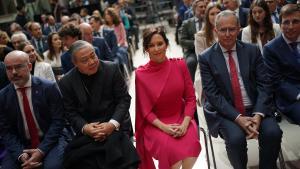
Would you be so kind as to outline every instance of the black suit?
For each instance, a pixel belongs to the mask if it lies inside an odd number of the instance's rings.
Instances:
[[[73,69],[69,72],[60,80],[59,85],[63,96],[64,104],[66,111],[66,115],[77,135],[73,141],[69,145],[65,157],[65,168],[80,168],[84,163],[87,164],[94,159],[83,158],[88,156],[79,157],[76,152],[81,149],[89,152],[88,147],[85,147],[86,143],[95,142],[88,136],[82,135],[81,130],[85,124],[93,122],[107,122],[112,119],[116,120],[121,125],[119,130],[128,132],[130,125],[128,127],[128,118],[130,119],[128,111],[130,104],[131,97],[128,93],[127,86],[116,64],[111,62],[100,61],[99,70],[95,74],[88,77],[80,73],[77,68]],[[123,145],[121,151],[118,150],[124,160],[128,162],[128,160],[135,163],[137,158],[135,150],[132,144],[124,133],[120,136],[120,132],[114,131],[111,138],[120,137],[121,139],[119,143]],[[116,142],[108,138],[105,142],[101,142],[96,146],[106,147],[113,152],[119,147],[110,147],[110,141]],[[103,160],[103,155],[107,154],[100,147],[99,152],[90,152],[91,154],[96,153],[97,160]],[[109,165],[105,161],[101,161],[103,166]],[[116,154],[115,154],[109,158],[114,158]],[[124,155],[125,151],[128,156]],[[77,144],[82,146],[74,146]],[[74,158],[75,154],[78,158]],[[135,158],[129,158],[130,156]],[[78,164],[79,161],[82,164]]]
[[[234,121],[240,113],[234,108],[234,99],[229,72],[227,68],[225,58],[218,42],[200,55],[199,59],[204,92],[207,100],[204,107],[205,109],[205,114],[210,131],[215,137],[219,132],[223,138],[224,138],[229,159],[232,165],[235,169],[246,168],[247,162],[246,135],[239,125],[234,122]],[[276,161],[280,147],[282,132],[274,119],[270,117],[271,113],[271,108],[270,106],[271,100],[265,89],[266,82],[265,73],[265,67],[262,61],[260,50],[255,46],[238,41],[236,44],[236,51],[241,75],[244,85],[246,91],[252,104],[252,106],[246,110],[246,116],[252,116],[254,111],[264,114],[265,118],[262,120],[259,132],[260,157],[260,168],[274,168],[276,164]]]
[[[3,62],[0,62],[0,90],[6,86],[9,82],[6,74],[5,66]]]

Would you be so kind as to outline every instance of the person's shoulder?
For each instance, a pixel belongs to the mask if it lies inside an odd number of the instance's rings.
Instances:
[[[203,30],[198,31],[195,35],[195,39],[200,39],[205,38],[205,31]]]
[[[56,82],[52,81],[42,78],[34,76],[31,76],[32,80],[32,84],[35,85],[37,85],[45,87],[45,88],[50,87],[56,84]]]

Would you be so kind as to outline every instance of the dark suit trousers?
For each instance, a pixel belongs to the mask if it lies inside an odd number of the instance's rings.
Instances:
[[[193,51],[193,53],[190,52],[185,55],[185,60],[191,76],[192,81],[194,82],[196,69],[197,67],[198,62],[197,61],[196,55]]]
[[[300,102],[298,101],[291,105],[286,108],[286,109],[287,110],[282,112],[295,123],[299,125],[300,125]]]
[[[282,134],[282,132],[277,123],[275,119],[270,117],[265,117],[262,121],[260,126],[258,139],[259,145],[259,169],[276,169],[276,162],[280,149]],[[225,141],[226,149],[229,160],[234,169],[246,169],[248,159],[247,156],[247,147],[246,134],[240,126],[234,122],[230,120],[222,118],[220,125],[220,129],[219,131],[221,135]]]
[[[64,150],[67,145],[67,142],[65,136],[61,136],[59,139],[58,143],[50,150],[42,162],[43,162],[43,169],[62,169],[63,158]],[[21,168],[17,161],[11,157],[9,153],[6,153],[6,155],[3,160],[2,168],[5,169],[17,169]]]

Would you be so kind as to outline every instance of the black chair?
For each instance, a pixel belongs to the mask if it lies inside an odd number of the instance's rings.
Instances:
[[[215,158],[213,145],[212,142],[210,133],[205,131],[205,129],[201,127],[199,127],[199,131],[203,133],[205,145],[206,154],[206,158],[208,167],[208,169],[210,169],[211,164],[210,163],[210,156],[208,148],[207,136],[208,137],[210,146],[211,153],[214,167],[214,169],[217,169]],[[200,136],[200,133],[199,134]]]

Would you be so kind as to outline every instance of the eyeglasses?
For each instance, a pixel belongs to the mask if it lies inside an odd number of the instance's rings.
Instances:
[[[18,72],[20,71],[27,66],[28,63],[24,63],[22,64],[13,65],[9,66],[5,66],[6,70],[6,71],[11,72],[13,71],[13,69]]]
[[[236,33],[237,29],[238,28],[220,28],[222,29],[217,29],[218,31],[219,32],[224,35],[227,34],[227,33],[232,35],[232,34]]]
[[[281,24],[284,26],[288,26],[292,24],[293,25],[295,25],[300,24],[300,20],[298,19],[294,19],[292,20],[283,20]]]

